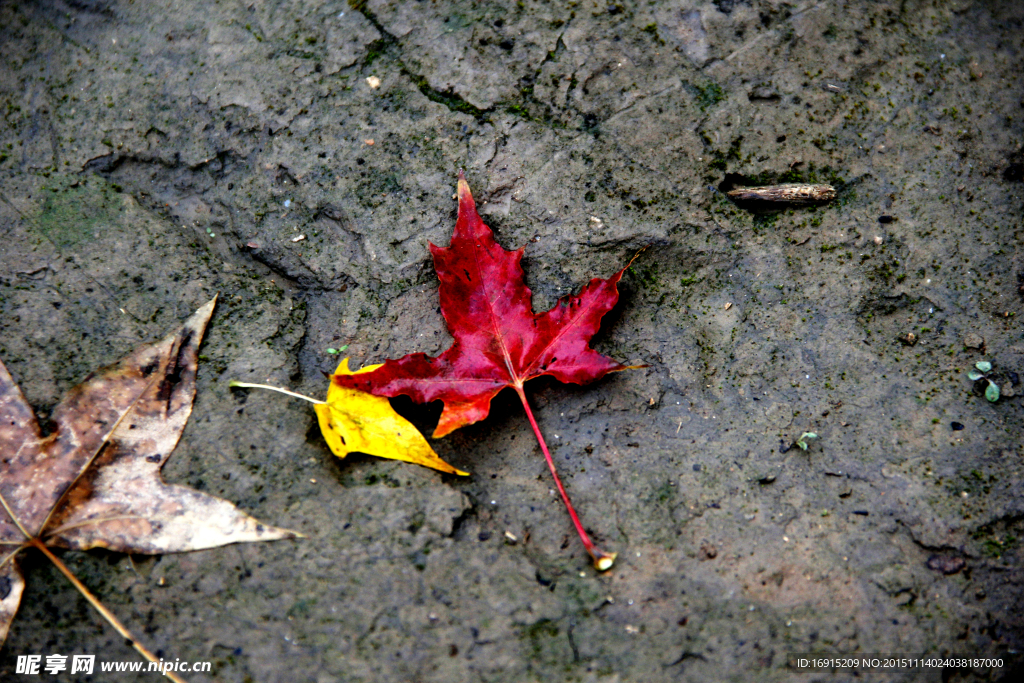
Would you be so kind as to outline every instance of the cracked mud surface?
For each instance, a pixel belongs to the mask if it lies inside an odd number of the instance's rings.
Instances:
[[[167,659],[212,660],[215,674],[193,681],[614,681],[821,680],[786,667],[790,653],[1002,656],[1005,668],[947,671],[948,680],[999,680],[1022,663],[1024,492],[1022,162],[1024,12],[1011,3],[730,0],[649,3],[289,2],[207,5],[98,2],[0,2],[0,356],[41,415],[90,370],[165,332],[216,292],[221,298],[203,345],[196,410],[165,472],[168,479],[225,497],[270,523],[303,531],[309,539],[149,558],[66,552],[67,564],[155,651]],[[575,536],[515,397],[499,396],[488,420],[433,443],[441,457],[474,475],[460,480],[399,463],[354,456],[340,462],[325,449],[309,407],[276,395],[231,392],[227,380],[264,381],[319,396],[337,359],[325,350],[346,345],[355,365],[447,346],[427,244],[446,244],[455,220],[454,178],[463,166],[483,214],[506,249],[527,244],[524,267],[539,310],[596,276],[609,276],[644,245],[651,245],[623,281],[623,302],[606,320],[595,347],[614,358],[650,366],[578,388],[537,381],[529,391],[573,501],[594,538],[621,554],[614,570],[596,576]],[[0,659],[6,681],[19,654],[89,654],[132,662],[137,657],[42,558],[25,556],[28,588]],[[832,182],[840,197],[827,207],[751,213],[727,201],[723,189],[775,182]],[[989,404],[965,374],[984,358],[1005,396]],[[867,680],[941,680],[939,671],[873,671]],[[399,401],[397,407],[427,431],[440,411]],[[805,432],[817,433],[806,452],[792,445]]]

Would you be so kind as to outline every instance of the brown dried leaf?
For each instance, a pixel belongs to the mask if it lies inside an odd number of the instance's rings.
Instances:
[[[140,348],[117,363],[98,371],[69,391],[53,413],[54,432],[43,438],[33,411],[0,361],[0,532],[0,643],[6,636],[25,585],[14,556],[26,547],[103,548],[132,553],[154,554],[204,549],[232,543],[297,537],[294,532],[263,525],[228,502],[181,486],[165,484],[159,471],[175,448],[193,407],[199,344],[215,303],[213,299],[193,315],[180,330],[161,341]]]
[[[25,584],[12,552],[10,557],[0,567],[0,644],[5,640],[10,625],[18,609]]]

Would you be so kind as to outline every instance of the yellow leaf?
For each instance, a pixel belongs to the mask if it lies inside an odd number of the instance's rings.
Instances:
[[[388,399],[338,385],[332,381],[328,390],[325,403],[314,405],[322,433],[332,452],[342,459],[351,452],[361,452],[379,457],[410,462],[448,473],[468,475],[445,462],[437,455],[417,429],[393,410]],[[338,366],[334,374],[344,375],[368,372],[381,366],[375,365],[365,367],[355,373],[349,370],[347,357]]]

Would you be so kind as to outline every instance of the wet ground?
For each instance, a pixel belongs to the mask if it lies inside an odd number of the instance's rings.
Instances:
[[[163,658],[212,661],[214,673],[193,681],[569,681],[846,680],[852,673],[807,672],[791,667],[792,653],[939,655],[1003,658],[1003,668],[864,670],[859,680],[1007,680],[1024,659],[1024,490],[1022,168],[1024,8],[1012,2],[784,2],[773,0],[650,3],[292,2],[241,3],[17,2],[0,1],[0,355],[41,416],[87,372],[168,331],[215,293],[221,298],[203,346],[196,409],[165,476],[232,501],[269,523],[300,530],[309,538],[150,558],[95,552],[64,555],[88,586]],[[582,388],[537,381],[528,391],[586,528],[620,558],[612,571],[596,575],[572,529],[515,396],[500,396],[488,420],[433,443],[441,457],[474,475],[465,479],[357,455],[340,462],[323,445],[310,407],[275,394],[231,391],[228,380],[265,381],[319,396],[344,344],[355,365],[448,346],[427,243],[446,244],[455,221],[454,176],[460,166],[504,247],[526,246],[525,271],[539,310],[594,277],[611,275],[647,244],[594,345],[620,361],[649,365]],[[84,654],[134,662],[138,657],[41,556],[25,556],[28,588],[0,659],[4,679],[12,679],[17,654]],[[828,206],[752,213],[725,198],[729,187],[789,181],[832,183],[839,197]],[[1003,396],[991,403],[966,375],[982,359]],[[428,433],[440,410],[398,401],[396,406]]]

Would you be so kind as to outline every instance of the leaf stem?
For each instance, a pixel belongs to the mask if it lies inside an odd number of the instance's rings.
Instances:
[[[611,568],[617,555],[616,553],[609,553],[594,545],[582,525],[560,480],[548,448],[533,414],[522,387],[517,385],[514,387],[520,398],[530,423],[534,431],[558,490],[579,535],[586,549],[591,556],[596,570],[603,571]]]
[[[37,538],[29,540],[29,544],[41,551],[75,587],[98,612],[117,630],[120,635],[130,642],[134,649],[151,662],[158,663],[162,661],[142,645],[131,633],[85,586],[57,556],[53,554],[45,544]],[[175,683],[186,683],[185,681],[169,670],[162,673]]]
[[[232,379],[229,383],[229,387],[236,388],[259,388],[274,391],[310,402],[323,405],[327,403],[283,388],[263,384],[239,382]]]

